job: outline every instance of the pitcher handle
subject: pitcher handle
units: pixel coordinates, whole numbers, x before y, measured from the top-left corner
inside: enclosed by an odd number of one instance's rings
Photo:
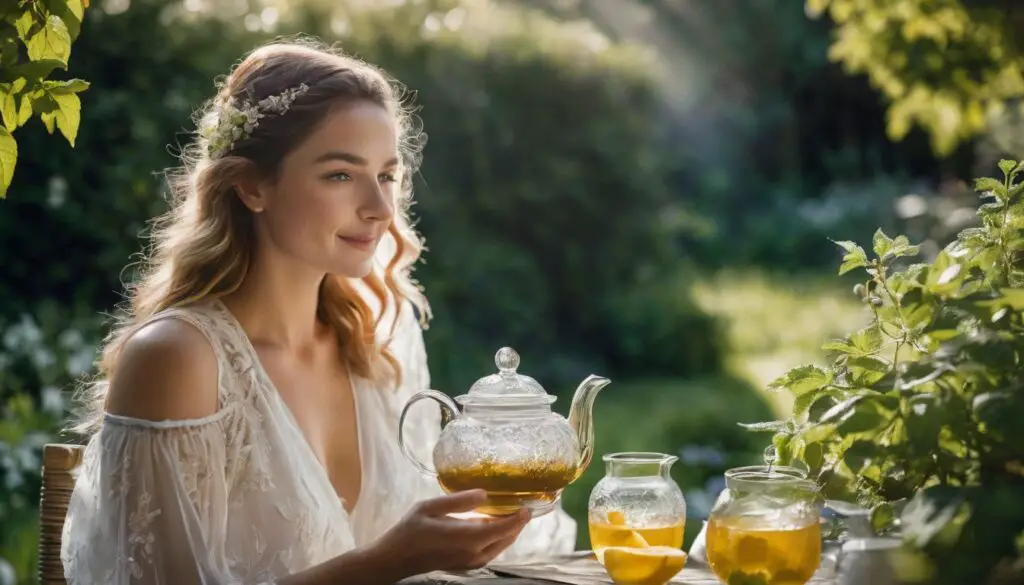
[[[401,413],[399,423],[399,445],[404,456],[423,474],[430,477],[436,477],[437,473],[433,465],[420,460],[411,449],[404,436],[404,423],[410,408],[418,401],[429,398],[435,400],[441,408],[442,420],[442,428],[459,415],[459,410],[456,404],[444,393],[434,390],[425,390],[415,394],[408,400]]]

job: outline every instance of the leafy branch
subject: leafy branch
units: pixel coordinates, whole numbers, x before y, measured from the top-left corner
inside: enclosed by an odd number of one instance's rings
[[[48,78],[56,70],[67,70],[73,41],[78,37],[89,0],[4,0],[0,5],[0,198],[4,198],[13,179],[19,148],[12,133],[37,114],[51,135],[57,128],[73,147],[79,128],[81,104],[77,94],[86,90],[90,85],[81,79],[55,80]]]
[[[1009,0],[805,0],[806,11],[812,16],[827,15],[837,26],[829,54],[831,60],[841,63],[850,74],[864,74],[888,101],[887,132],[895,140],[903,139],[915,123],[929,132],[934,152],[947,156],[961,142],[990,130],[993,121],[1009,115],[1024,116],[1024,55],[1016,38],[1024,21],[1024,3]]]
[[[853,288],[872,316],[868,326],[822,346],[830,359],[829,367],[806,365],[795,368],[770,384],[771,389],[788,391],[795,397],[791,420],[746,425],[750,430],[774,432],[773,441],[782,462],[802,465],[818,480],[827,498],[850,501],[872,508],[876,519],[894,526],[894,504],[909,501],[900,522],[906,541],[938,570],[928,574],[951,582],[983,582],[1001,563],[1024,558],[1014,541],[1024,530],[1024,506],[995,510],[988,499],[1024,493],[1024,377],[1024,185],[1024,162],[1005,160],[999,164],[1003,179],[978,179],[980,226],[964,230],[929,263],[906,263],[920,252],[905,236],[890,237],[878,229],[872,239],[872,255],[853,241],[835,242],[844,252],[839,274],[863,270],[867,278]],[[936,506],[954,506],[953,513],[933,513]]]

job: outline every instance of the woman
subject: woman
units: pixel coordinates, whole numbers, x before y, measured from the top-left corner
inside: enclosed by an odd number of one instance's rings
[[[405,399],[430,384],[420,322],[430,311],[409,273],[422,247],[406,216],[419,142],[392,86],[375,67],[303,43],[273,43],[250,53],[226,79],[199,122],[199,136],[171,184],[177,197],[164,221],[157,225],[149,268],[130,291],[130,311],[104,347],[100,380],[92,386],[91,436],[66,520],[62,556],[69,584],[275,584],[279,585],[382,584],[431,570],[476,568],[498,557],[572,549],[576,526],[562,511],[529,522],[528,514],[485,520],[456,519],[448,514],[473,510],[483,495],[475,491],[445,496],[404,459],[397,444],[397,418]],[[439,432],[439,413],[426,408],[406,424],[422,456],[427,456]]]

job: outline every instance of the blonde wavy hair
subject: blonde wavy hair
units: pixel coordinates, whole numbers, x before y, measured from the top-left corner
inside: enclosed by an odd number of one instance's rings
[[[172,197],[169,211],[153,220],[151,239],[138,280],[126,287],[126,300],[102,349],[97,378],[86,385],[82,417],[73,430],[82,434],[97,430],[102,419],[109,378],[116,368],[124,343],[137,329],[161,311],[227,295],[236,290],[246,277],[255,238],[252,215],[235,194],[235,185],[253,172],[273,178],[284,156],[302,141],[337,103],[368,100],[387,109],[397,122],[402,178],[394,218],[387,232],[394,255],[362,280],[381,305],[377,315],[348,278],[329,274],[320,288],[319,318],[337,331],[343,360],[354,374],[377,380],[401,380],[401,368],[386,344],[378,342],[376,332],[389,305],[398,311],[405,302],[412,302],[425,326],[430,310],[421,289],[410,275],[424,245],[409,219],[413,176],[418,167],[424,136],[417,130],[410,110],[403,106],[404,88],[379,69],[307,37],[269,43],[250,52],[219,85],[219,92],[197,112],[196,126],[211,122],[227,104],[258,101],[304,83],[310,87],[283,115],[264,118],[249,136],[234,143],[228,151],[211,160],[204,140],[199,136],[183,150],[181,166],[166,172]]]

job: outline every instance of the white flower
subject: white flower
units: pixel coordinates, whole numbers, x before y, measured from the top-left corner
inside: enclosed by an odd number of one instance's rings
[[[255,104],[247,101],[236,107],[232,102],[221,107],[214,120],[204,121],[199,130],[200,137],[206,144],[207,153],[211,159],[219,158],[231,150],[237,142],[248,139],[259,125],[259,121],[268,114],[282,115],[287,112],[295,100],[310,89],[305,83],[278,94],[266,97]]]

